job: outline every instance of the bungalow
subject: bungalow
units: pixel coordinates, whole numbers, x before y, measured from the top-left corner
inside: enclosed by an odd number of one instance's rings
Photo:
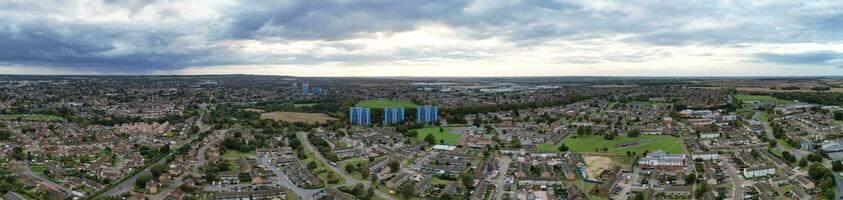
[[[392,178],[386,182],[387,187],[392,188],[396,188],[408,180],[410,176],[409,174],[405,172],[402,172]]]
[[[145,188],[149,193],[154,194],[158,193],[159,184],[158,182],[153,180],[146,183]]]
[[[790,192],[791,194],[793,199],[802,200],[811,200],[812,198],[812,196],[808,194],[803,190],[797,187],[792,187],[790,188]]]
[[[431,187],[432,176],[424,176],[421,180],[414,185],[414,193],[421,196],[425,191]]]
[[[350,148],[338,148],[333,150],[334,154],[336,154],[337,155],[339,159],[345,159],[355,157],[357,157],[361,155],[360,151],[358,149],[352,148],[348,147]]]
[[[324,191],[326,195],[327,197],[329,197],[324,199],[339,200],[354,200],[357,198],[356,197],[350,194],[342,192],[332,187],[327,187]],[[317,199],[319,198],[314,198]]]
[[[806,190],[810,190],[814,189],[815,185],[815,184],[803,175],[797,175],[795,179],[795,180],[802,189]]]
[[[387,157],[383,157],[377,159],[371,163],[370,163],[366,166],[370,173],[377,174],[375,173],[379,172],[388,165],[389,161],[389,158]]]
[[[687,186],[669,186],[665,188],[664,189],[664,193],[666,196],[679,197],[686,197],[691,195],[691,187]]]
[[[461,173],[462,169],[457,167],[449,166],[431,165],[427,164],[421,166],[421,170],[425,171],[429,173],[445,175],[458,175]]]

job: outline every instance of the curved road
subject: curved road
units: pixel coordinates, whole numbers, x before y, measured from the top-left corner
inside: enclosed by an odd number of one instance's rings
[[[345,170],[338,167],[330,164],[330,161],[323,157],[316,147],[311,144],[307,136],[307,133],[303,132],[298,132],[297,134],[303,144],[315,155],[317,159],[324,163],[329,168],[346,179],[346,184],[353,184],[362,183],[366,187],[371,187],[370,183],[366,181],[361,182],[349,175]],[[387,200],[396,200],[395,198],[381,191],[376,189],[375,193],[379,198]]]

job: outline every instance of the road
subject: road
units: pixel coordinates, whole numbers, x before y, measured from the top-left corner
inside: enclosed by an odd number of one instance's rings
[[[490,177],[486,179],[489,181],[493,181],[496,185],[494,198],[492,199],[502,199],[503,193],[504,193],[505,181],[506,174],[511,160],[509,157],[503,157],[498,159],[499,170],[496,178],[494,177]],[[495,180],[490,180],[490,179],[494,179]]]
[[[124,180],[117,185],[102,193],[99,196],[103,195],[112,197],[121,195],[122,194],[133,190],[135,182],[141,174],[149,173],[151,165],[147,165],[141,172],[136,174],[131,177]],[[205,127],[201,119],[204,117],[204,113],[197,118],[196,125],[200,127],[200,134],[211,130],[209,127]],[[175,151],[172,151],[164,157],[156,162],[156,164],[164,164],[168,159],[174,155]],[[190,142],[184,145],[191,145],[193,141],[201,140],[199,138],[195,138]],[[96,196],[90,198],[95,200]]]
[[[70,194],[72,190],[71,189],[56,183],[44,177],[43,177],[31,170],[31,168],[27,161],[24,161],[24,174],[35,178],[39,180],[43,183],[51,187],[57,188],[67,193],[68,194]]]
[[[307,135],[307,133],[303,132],[298,132],[297,134],[301,141],[313,154],[319,160],[326,166],[337,174],[343,176],[346,180],[346,184],[357,185],[355,184],[362,183],[366,187],[372,187],[368,181],[358,181],[348,174],[345,170],[340,168],[336,166],[331,165],[330,162],[319,153],[318,149],[309,142]],[[380,198],[386,200],[397,200],[389,195],[381,191],[376,189],[375,194]]]
[[[308,199],[323,189],[307,189],[301,188],[297,186],[291,181],[287,175],[282,172],[279,168],[272,164],[271,159],[262,157],[257,160],[266,166],[276,175],[272,180],[275,184],[286,187],[290,189],[300,197],[304,199]]]
[[[740,175],[733,165],[730,163],[723,161],[729,171],[729,174],[732,179],[734,187],[733,194],[733,199],[737,200],[741,200],[744,199],[743,185],[741,180]]]

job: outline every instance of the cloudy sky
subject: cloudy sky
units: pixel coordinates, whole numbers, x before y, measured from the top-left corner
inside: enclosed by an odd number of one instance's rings
[[[570,75],[647,76],[670,76],[843,75],[843,0],[718,1],[552,0],[304,0],[216,0],[210,1],[182,0],[0,0],[0,73],[13,74],[266,74],[308,76],[566,76]]]

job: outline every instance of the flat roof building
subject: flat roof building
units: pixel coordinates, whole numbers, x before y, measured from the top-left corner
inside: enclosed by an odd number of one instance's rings
[[[416,108],[417,114],[417,122],[422,123],[432,124],[438,122],[438,108],[435,106],[430,105],[426,105],[424,106],[420,106]]]
[[[349,123],[353,125],[366,125],[371,124],[371,111],[369,108],[359,107],[351,107],[349,111]]]
[[[405,108],[385,108],[384,111],[384,124],[398,124],[403,122],[405,114],[404,109]]]

